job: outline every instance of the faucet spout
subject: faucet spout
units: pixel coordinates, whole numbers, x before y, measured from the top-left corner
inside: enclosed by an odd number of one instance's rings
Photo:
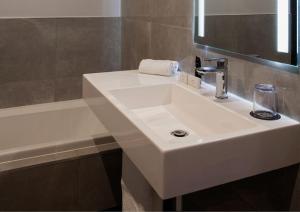
[[[216,61],[218,65],[214,66],[209,66],[198,68],[196,70],[197,76],[201,77],[208,74],[213,73],[217,74],[216,75],[216,93],[215,97],[219,99],[227,99],[228,97],[228,59],[226,58],[206,58],[205,61]]]

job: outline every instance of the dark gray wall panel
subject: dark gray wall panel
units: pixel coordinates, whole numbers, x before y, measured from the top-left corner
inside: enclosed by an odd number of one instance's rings
[[[19,106],[81,98],[82,74],[88,73],[121,70],[121,18],[76,18],[30,19],[0,19],[0,108]]]

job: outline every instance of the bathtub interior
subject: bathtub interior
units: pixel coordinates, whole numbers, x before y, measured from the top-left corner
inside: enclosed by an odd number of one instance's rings
[[[83,99],[71,101],[52,103],[5,109],[0,109],[0,153],[4,151],[11,150],[17,148],[24,148],[28,147],[48,145],[52,143],[79,141],[90,140],[90,138],[108,134],[108,132],[100,121],[95,116],[88,107]]]

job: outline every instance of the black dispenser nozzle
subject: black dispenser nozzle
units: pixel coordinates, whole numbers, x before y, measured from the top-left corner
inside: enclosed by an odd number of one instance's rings
[[[196,55],[195,64],[195,76],[200,78],[203,77],[199,75],[197,71],[198,70],[202,67],[201,58],[197,56]]]
[[[201,68],[202,66],[201,62],[201,58],[196,56],[195,65],[196,68]]]

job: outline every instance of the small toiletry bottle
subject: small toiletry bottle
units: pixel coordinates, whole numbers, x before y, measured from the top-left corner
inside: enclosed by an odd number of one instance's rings
[[[198,74],[197,70],[199,70],[202,66],[201,58],[197,56],[196,55],[195,64],[195,69],[194,73],[195,71],[195,76],[201,79],[203,77],[199,74]]]
[[[179,80],[181,83],[188,84],[188,74],[186,72],[182,71],[181,71],[179,76]]]

